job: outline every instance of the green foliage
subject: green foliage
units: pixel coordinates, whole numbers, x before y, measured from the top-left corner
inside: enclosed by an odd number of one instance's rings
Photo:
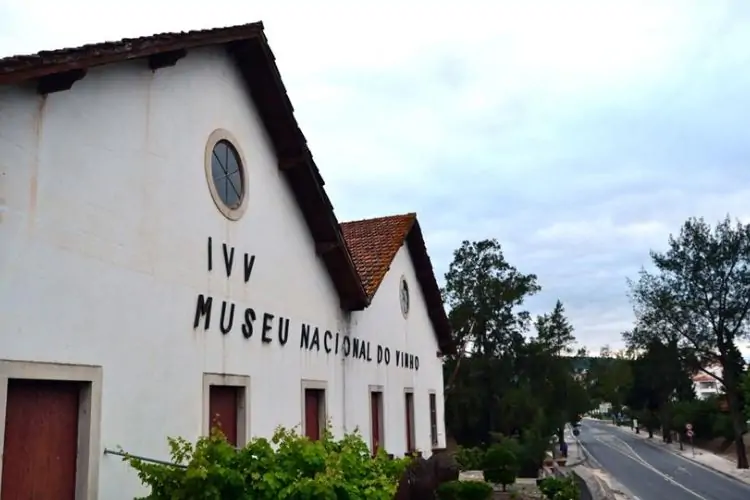
[[[529,313],[516,309],[523,305],[524,299],[538,292],[540,288],[535,274],[523,274],[506,261],[499,242],[493,239],[474,242],[464,241],[459,249],[454,252],[453,260],[445,277],[446,283],[443,292],[444,299],[450,310],[449,316],[459,344],[469,339],[474,354],[495,355],[512,346],[513,342],[522,339],[530,321]]]
[[[141,500],[279,500],[328,500],[359,499],[390,500],[394,495],[398,481],[407,464],[407,459],[390,459],[382,451],[373,459],[366,444],[356,432],[336,441],[327,430],[320,441],[311,441],[292,430],[278,428],[270,441],[264,438],[255,438],[242,449],[234,449],[219,432],[200,439],[194,445],[181,438],[170,438],[171,460],[185,468],[148,463],[134,458],[126,459],[137,472],[141,481],[151,489],[151,494]]]
[[[459,466],[460,470],[466,471],[475,470],[481,470],[484,462],[485,451],[479,447],[459,447],[454,456]]]
[[[541,480],[539,484],[539,488],[543,495],[549,500],[579,500],[580,496],[580,489],[572,476],[566,476],[560,477],[550,476]]]
[[[547,351],[553,354],[570,354],[573,352],[572,345],[575,341],[573,333],[573,328],[565,316],[565,311],[562,302],[558,299],[551,313],[538,316],[535,322],[535,327],[537,334],[536,341],[545,347]]]
[[[742,376],[742,389],[745,413],[746,420],[750,420],[750,369]]]
[[[503,486],[504,491],[506,486],[514,483],[519,471],[519,462],[518,457],[514,452],[514,446],[511,445],[512,441],[507,440],[503,443],[498,443],[490,446],[485,455],[483,471],[485,481]]]
[[[450,309],[449,318],[460,349],[457,355],[447,357],[444,364],[444,377],[448,382],[446,389],[445,416],[447,431],[461,446],[484,448],[494,434],[518,437],[523,449],[518,458],[524,473],[535,477],[551,434],[556,433],[568,422],[591,409],[591,401],[587,390],[576,376],[571,357],[564,356],[573,352],[573,327],[566,317],[563,304],[558,300],[551,312],[539,316],[533,322],[529,312],[523,309],[525,300],[540,290],[536,275],[523,273],[506,261],[499,243],[495,239],[475,242],[464,242],[454,253],[454,258],[445,277],[444,299]],[[456,456],[463,469],[476,469],[477,461],[464,450]]]
[[[443,484],[438,487],[437,494],[438,499],[443,500],[485,500],[491,497],[493,490],[492,486],[484,482],[474,481],[452,481]]]
[[[637,280],[630,282],[630,293],[636,315],[636,334],[625,338],[630,346],[643,348],[650,340],[659,339],[666,344],[673,343],[696,365],[720,364],[722,369],[721,382],[725,389],[734,431],[734,440],[741,441],[745,419],[741,387],[742,360],[736,345],[750,335],[750,296],[747,292],[750,287],[750,225],[739,221],[733,222],[728,216],[713,227],[702,218],[690,218],[683,225],[678,235],[669,237],[667,251],[650,253],[654,271],[641,270]],[[745,446],[737,446],[737,468],[749,468]]]

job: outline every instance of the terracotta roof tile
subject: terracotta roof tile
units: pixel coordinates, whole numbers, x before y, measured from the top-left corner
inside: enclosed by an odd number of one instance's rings
[[[716,378],[713,377],[705,373],[699,373],[693,376],[693,381],[696,382],[707,382],[716,381]]]
[[[379,287],[398,251],[404,243],[408,234],[416,219],[416,213],[383,217],[341,223],[342,231],[356,268],[366,292],[371,300]]]
[[[388,271],[398,251],[403,245],[407,243],[416,275],[441,352],[448,354],[454,353],[455,349],[450,326],[431,262],[426,247],[418,220],[415,213],[390,216],[347,222],[341,224],[343,234],[361,281],[370,300],[374,296]]]

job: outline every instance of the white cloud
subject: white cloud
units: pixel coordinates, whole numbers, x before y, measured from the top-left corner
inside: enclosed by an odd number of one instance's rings
[[[162,32],[206,28],[262,20],[298,115],[341,219],[417,209],[438,275],[446,270],[453,250],[464,239],[499,238],[510,262],[538,275],[545,291],[529,305],[536,311],[546,310],[558,297],[565,302],[583,340],[596,348],[615,341],[631,320],[623,280],[647,260],[649,248],[661,247],[687,216],[704,215],[712,222],[728,213],[747,215],[750,196],[750,128],[748,87],[750,80],[750,3],[743,0],[586,0],[466,1],[386,0],[370,5],[340,0],[278,0],[274,2],[135,0],[124,3],[81,0],[0,0],[0,56]]]

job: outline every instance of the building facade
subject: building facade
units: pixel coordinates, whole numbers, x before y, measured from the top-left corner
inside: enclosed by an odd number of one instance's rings
[[[708,366],[705,370],[710,373],[700,372],[695,373],[692,377],[693,386],[697,399],[707,399],[722,394],[723,390],[723,387],[716,377],[720,377],[722,372],[721,368],[717,366]]]
[[[298,124],[260,23],[222,29],[163,35],[0,60],[0,409],[3,423],[1,497],[20,498],[56,491],[54,498],[101,499],[131,498],[143,492],[136,476],[120,458],[105,452],[120,447],[129,453],[161,460],[168,458],[167,436],[198,437],[217,425],[239,446],[252,436],[269,436],[277,426],[295,427],[315,439],[327,421],[335,434],[359,430],[371,446],[396,454],[444,447],[442,355],[453,349],[447,320],[416,216],[412,214],[339,224]]]

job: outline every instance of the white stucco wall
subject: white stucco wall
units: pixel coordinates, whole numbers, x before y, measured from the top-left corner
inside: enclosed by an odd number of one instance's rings
[[[408,248],[405,244],[398,252],[367,310],[354,313],[352,319],[352,334],[360,337],[374,339],[391,350],[391,363],[387,365],[383,362],[362,363],[357,360],[347,360],[347,380],[346,385],[348,421],[356,422],[369,444],[371,438],[370,413],[368,385],[380,385],[384,387],[384,447],[391,452],[400,455],[406,451],[405,404],[405,389],[413,389],[414,399],[415,445],[426,456],[430,455],[432,448],[430,429],[429,394],[431,390],[436,394],[438,431],[438,447],[445,447],[445,437],[443,407],[443,381],[442,360],[437,357],[438,345],[427,311],[421,289],[417,281]],[[396,366],[395,350],[419,356],[419,370]],[[411,306],[405,319],[401,312],[399,297],[399,286],[402,275],[408,283]]]
[[[387,367],[298,348],[302,322],[346,335],[351,328],[349,314],[342,312],[329,276],[316,256],[306,225],[277,168],[274,153],[234,67],[221,50],[194,50],[174,67],[151,72],[142,60],[94,69],[70,90],[40,98],[32,88],[0,87],[0,291],[0,352],[3,359],[98,365],[103,367],[101,448],[121,446],[132,453],[162,459],[167,457],[166,436],[198,437],[203,428],[202,379],[204,371],[251,376],[249,434],[269,435],[277,425],[298,426],[302,416],[301,380],[327,380],[327,410],[337,433],[358,426],[369,436],[369,404],[364,404],[369,384],[386,384],[386,441],[389,452],[404,453],[403,386],[414,386],[417,447],[430,450],[428,389],[438,393],[440,443],[444,443],[442,420],[442,377],[433,337],[405,249],[400,252],[370,309],[356,315],[354,335],[420,354],[420,372]],[[225,219],[216,208],[208,190],[204,169],[204,151],[209,134],[218,127],[229,130],[237,139],[247,164],[249,206],[243,218],[235,223]],[[131,498],[141,491],[135,474],[116,457],[101,456],[99,498]],[[290,319],[288,345],[280,347],[274,327],[270,344],[260,341],[262,317],[265,312]],[[198,294],[214,297],[210,330],[192,329]],[[408,277],[413,301],[408,320],[402,319],[398,302],[398,278],[403,271]],[[222,299],[236,304],[234,326],[226,336],[218,330]],[[240,328],[245,307],[256,310],[255,333],[246,340]],[[229,279],[223,269],[221,243],[235,247],[235,269]],[[241,269],[244,252],[257,256],[250,281],[245,284]],[[207,238],[213,240],[213,272],[207,270]],[[346,391],[342,368],[347,366]]]

